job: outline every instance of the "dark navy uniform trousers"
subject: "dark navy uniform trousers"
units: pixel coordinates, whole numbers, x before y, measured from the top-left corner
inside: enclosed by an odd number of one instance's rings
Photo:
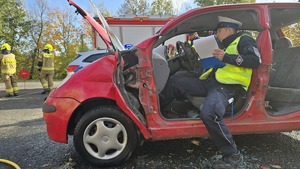
[[[237,147],[233,139],[232,135],[227,127],[224,122],[223,117],[225,113],[226,106],[230,104],[229,100],[233,98],[236,89],[236,85],[228,85],[219,83],[214,77],[211,77],[206,80],[200,80],[198,75],[189,73],[179,73],[170,77],[168,81],[166,86],[162,92],[160,98],[161,108],[163,108],[169,104],[172,100],[177,99],[187,99],[187,96],[197,96],[206,97],[206,98],[200,113],[200,116],[208,131],[213,141],[224,155],[227,156],[234,154],[238,152]]]

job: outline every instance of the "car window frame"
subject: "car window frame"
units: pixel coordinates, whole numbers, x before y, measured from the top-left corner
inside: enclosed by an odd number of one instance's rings
[[[87,57],[86,58],[82,60],[82,62],[87,63],[91,63],[109,54],[107,53],[98,53],[96,54],[92,54]],[[93,60],[88,60],[91,58],[96,57],[94,56],[99,56],[99,57]]]

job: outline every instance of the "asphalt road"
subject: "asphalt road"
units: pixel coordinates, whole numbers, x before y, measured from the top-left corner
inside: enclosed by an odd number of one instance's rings
[[[81,159],[74,149],[72,137],[70,137],[68,144],[62,144],[52,141],[48,138],[42,114],[41,108],[44,99],[47,95],[41,95],[41,85],[37,82],[19,82],[20,93],[19,97],[8,98],[4,98],[4,84],[0,83],[0,159],[5,159],[10,160],[16,163],[23,169],[96,169]],[[170,140],[166,141],[147,142],[142,146],[137,149],[127,163],[121,166],[110,168],[113,169],[119,169],[123,168],[128,169],[162,169],[160,168],[169,169],[209,169],[211,166],[211,162],[220,157],[220,153],[216,149],[209,138],[195,138],[193,139]],[[244,162],[241,169],[266,169],[270,168],[295,169],[300,169],[300,164],[299,160],[300,154],[300,131],[292,131],[294,132],[268,134],[246,135],[234,136],[237,144],[244,155]],[[10,167],[0,162],[0,169],[9,169]]]

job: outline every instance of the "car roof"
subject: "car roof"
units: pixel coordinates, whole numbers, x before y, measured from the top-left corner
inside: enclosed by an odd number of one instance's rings
[[[160,37],[156,42],[156,46],[177,35],[185,34],[189,32],[197,32],[212,31],[216,28],[218,21],[218,16],[223,16],[231,18],[242,22],[244,24],[239,28],[240,30],[255,31],[259,32],[264,29],[270,29],[274,33],[277,29],[289,24],[292,23],[298,22],[299,14],[300,3],[246,3],[244,4],[227,4],[195,8],[177,17],[170,21],[163,27],[160,30],[156,36]],[[271,12],[270,17],[271,17],[269,22],[261,22],[264,12]]]
[[[218,21],[218,16],[224,16],[229,17],[242,22],[243,24],[241,29],[252,30],[259,30],[262,28],[257,24],[257,20],[259,17],[257,11],[259,9],[278,9],[276,15],[273,11],[273,17],[276,17],[272,21],[272,27],[278,27],[283,24],[288,25],[288,23],[292,23],[296,19],[298,18],[299,13],[295,12],[292,14],[282,16],[282,12],[279,12],[286,8],[292,8],[299,9],[300,5],[299,3],[248,3],[243,4],[230,4],[201,7],[193,9],[175,18],[169,22],[160,30],[159,35],[165,34],[170,31],[179,32],[176,34],[186,33],[187,27],[190,32],[202,30],[213,30],[216,28]]]

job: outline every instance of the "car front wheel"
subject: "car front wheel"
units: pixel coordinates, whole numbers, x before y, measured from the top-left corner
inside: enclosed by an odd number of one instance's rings
[[[130,156],[135,149],[137,145],[137,140],[138,140],[136,128],[130,118],[125,115],[121,110],[116,107],[105,107],[96,108],[89,111],[84,115],[77,125],[75,129],[74,136],[74,144],[77,151],[83,158],[93,165],[98,166],[111,166],[118,165],[126,161]]]

